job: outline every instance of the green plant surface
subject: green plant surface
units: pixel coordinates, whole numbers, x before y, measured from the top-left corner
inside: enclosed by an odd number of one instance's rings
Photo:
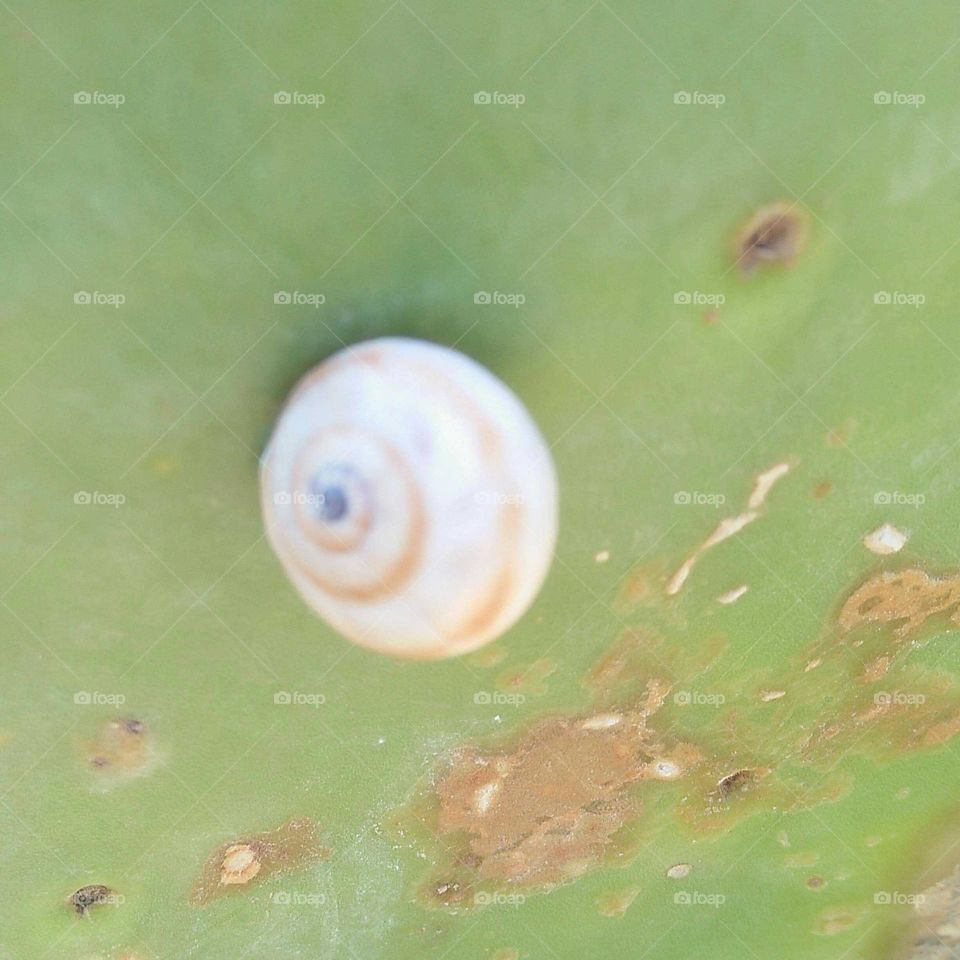
[[[950,863],[960,771],[956,742],[892,751],[867,727],[821,766],[800,765],[787,747],[827,717],[853,686],[857,652],[845,646],[820,686],[802,673],[803,652],[828,637],[843,597],[878,569],[913,565],[935,573],[960,568],[957,497],[960,334],[954,295],[960,197],[954,4],[718,3],[449,4],[428,0],[317,4],[252,0],[90,5],[45,0],[0,4],[2,325],[0,384],[3,443],[0,644],[0,958],[487,957],[512,948],[521,957],[877,958],[889,955],[911,908],[874,903],[878,891],[916,892],[924,862]],[[557,560],[533,609],[503,638],[504,664],[395,662],[346,643],[307,611],[262,538],[256,465],[280,406],[299,375],[344,345],[391,333],[454,345],[500,375],[527,404],[554,450],[563,495]],[[710,834],[683,818],[684,781],[644,791],[640,854],[523,901],[460,913],[426,908],[416,894],[436,849],[392,830],[390,822],[458,744],[521,733],[542,716],[590,709],[581,678],[627,627],[657,631],[676,689],[723,696],[723,705],[666,703],[658,722],[711,750],[762,753],[773,782],[845,783],[832,802],[798,808],[771,800]],[[230,839],[275,829],[294,815],[316,820],[330,856],[196,908],[189,893],[208,856]],[[733,262],[735,232],[755,211],[774,201],[796,202],[809,218],[809,240],[790,270],[773,264],[745,280]],[[947,703],[956,700],[956,630],[943,620],[900,656],[879,689],[911,692],[912,677],[940,675]],[[752,524],[704,555],[677,596],[664,595],[664,580],[724,517],[741,512],[757,473],[784,460],[792,464]],[[106,780],[86,762],[89,743],[110,720],[132,715],[147,727],[151,756],[138,775]],[[555,671],[519,705],[476,704],[502,671],[547,658]],[[884,560],[867,552],[860,538],[885,521],[910,534],[904,552]],[[64,900],[84,884],[105,884],[124,898],[79,917]],[[803,689],[804,699],[768,715],[756,703],[761,686]],[[631,887],[637,896],[621,918],[601,916],[595,900]],[[624,580],[647,569],[652,594],[634,606],[623,603]],[[722,106],[674,103],[677,91],[724,94]],[[323,105],[273,103],[276,91],[324,94]],[[479,90],[524,95],[523,105],[473,103]],[[324,295],[322,305],[274,303],[280,290]],[[76,91],[124,95],[122,105],[73,103]],[[475,304],[477,291],[523,295],[520,305]],[[924,95],[922,105],[874,103],[880,91]],[[724,897],[722,905],[675,903],[677,890]],[[716,309],[674,301],[682,291],[724,300]],[[721,633],[726,645],[704,668],[690,667]],[[275,704],[277,691],[313,694],[315,704]],[[715,598],[744,582],[750,591],[730,607]],[[113,302],[74,303],[78,292],[112,295]],[[681,861],[694,866],[683,882],[664,875]],[[830,910],[851,920],[823,936]],[[923,299],[876,304],[881,291]],[[711,502],[675,503],[679,492],[702,494]]]

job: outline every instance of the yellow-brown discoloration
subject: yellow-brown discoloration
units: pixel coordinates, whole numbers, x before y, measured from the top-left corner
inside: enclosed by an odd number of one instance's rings
[[[601,916],[613,919],[622,918],[641,891],[639,886],[632,886],[623,890],[607,893],[596,898],[595,902],[597,909]]]
[[[841,608],[837,623],[844,631],[850,631],[867,624],[897,624],[896,636],[906,639],[930,618],[950,611],[950,623],[960,626],[960,612],[956,609],[960,601],[960,574],[933,578],[920,569],[905,569],[897,572],[882,572],[869,579],[851,594]]]
[[[543,695],[547,689],[546,681],[556,668],[556,663],[546,658],[542,658],[527,665],[515,667],[502,672],[496,679],[495,684],[498,690],[513,693],[520,693],[536,696]]]
[[[111,778],[127,778],[145,773],[152,765],[156,758],[156,747],[150,732],[144,722],[137,718],[128,716],[107,721],[99,729],[93,739],[83,742],[82,751],[86,764],[107,784]]]
[[[286,872],[325,858],[330,852],[320,841],[317,825],[308,818],[302,817],[289,820],[278,829],[231,841],[220,846],[207,858],[195,883],[191,895],[191,902],[200,908],[230,890],[246,889],[253,882],[280,872]]]
[[[779,201],[765,206],[756,211],[738,231],[735,244],[736,261],[745,276],[750,276],[761,266],[778,263],[790,267],[805,247],[808,233],[808,218],[806,213],[794,203]]]

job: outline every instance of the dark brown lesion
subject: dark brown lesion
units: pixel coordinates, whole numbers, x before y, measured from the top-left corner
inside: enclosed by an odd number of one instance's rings
[[[87,916],[90,910],[95,907],[118,902],[116,893],[110,887],[100,884],[90,884],[82,887],[73,892],[68,898],[68,902],[78,916]]]
[[[206,860],[191,892],[191,902],[198,907],[206,906],[210,901],[229,892],[244,889],[274,874],[287,872],[325,858],[330,854],[321,841],[317,824],[308,817],[292,818],[277,829],[231,840],[218,847]]]
[[[758,268],[771,264],[791,265],[805,246],[808,230],[808,219],[806,213],[795,204],[780,201],[766,206],[757,211],[742,227],[738,233],[736,245],[736,261],[744,276],[751,276]]]

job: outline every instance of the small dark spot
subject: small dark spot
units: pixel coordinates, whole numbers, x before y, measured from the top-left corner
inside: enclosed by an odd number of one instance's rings
[[[816,485],[813,489],[812,494],[817,499],[822,499],[829,495],[832,490],[832,484],[829,480],[825,480]]]
[[[96,768],[100,769],[104,768],[109,765],[109,761],[105,757],[101,756],[95,756],[90,761],[92,766]]]
[[[825,883],[824,878],[818,875],[814,875],[807,878],[806,884],[811,889],[819,889],[823,887]]]
[[[77,914],[83,917],[92,907],[115,901],[115,892],[105,885],[95,884],[82,887],[75,891],[68,899]]]
[[[784,202],[778,202],[761,208],[747,222],[738,234],[736,257],[742,273],[749,276],[759,267],[771,263],[780,263],[789,266],[804,247],[807,233],[807,220],[803,211],[795,205]]]
[[[145,730],[145,726],[140,720],[130,717],[132,718],[127,718],[124,724],[126,731],[135,735],[141,735]]]

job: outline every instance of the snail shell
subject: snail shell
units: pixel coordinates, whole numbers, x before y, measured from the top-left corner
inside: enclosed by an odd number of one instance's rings
[[[529,414],[509,388],[484,368],[456,351],[414,339],[383,338],[343,350],[310,372],[296,387],[280,417],[261,464],[261,499],[267,535],[288,576],[309,606],[337,630],[358,644],[400,657],[441,659],[472,651],[506,631],[530,606],[550,566],[557,530],[557,483],[550,452]]]

